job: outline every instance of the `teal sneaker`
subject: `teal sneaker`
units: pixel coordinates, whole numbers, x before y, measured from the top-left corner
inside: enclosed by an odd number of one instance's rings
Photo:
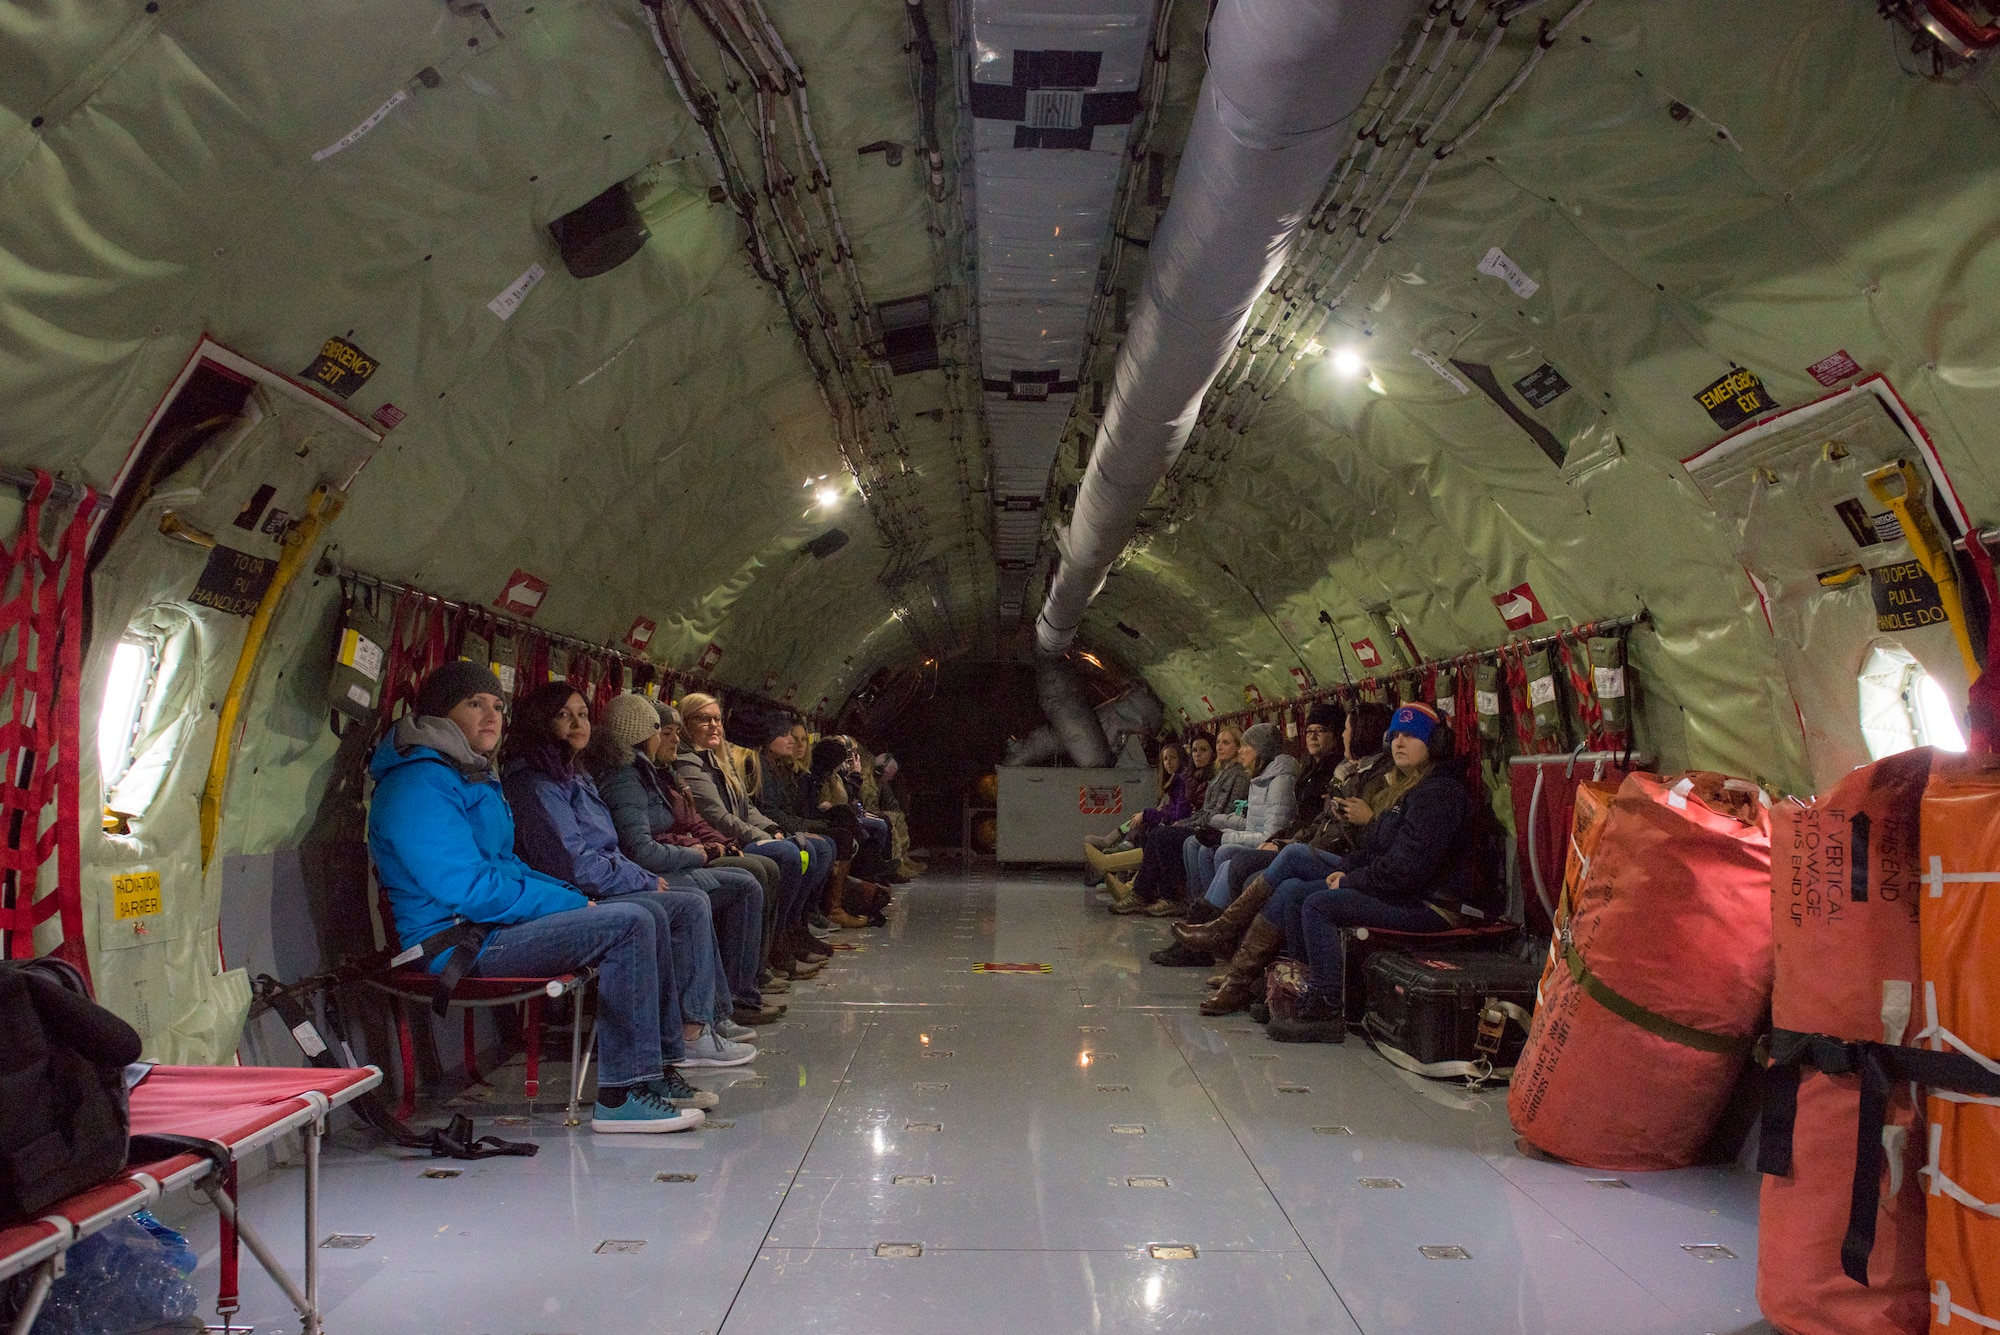
[[[652,1082],[650,1087],[655,1094],[675,1109],[711,1109],[719,1104],[719,1096],[714,1092],[695,1087],[674,1067],[668,1066],[660,1078]]]
[[[605,1104],[602,1093],[593,1111],[591,1127],[594,1132],[609,1134],[632,1133],[667,1133],[691,1130],[703,1124],[706,1115],[699,1108],[677,1109],[657,1093],[653,1083],[624,1088],[622,1100],[614,1106]]]

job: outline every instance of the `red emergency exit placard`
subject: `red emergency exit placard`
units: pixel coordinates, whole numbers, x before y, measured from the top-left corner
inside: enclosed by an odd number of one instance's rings
[[[1383,658],[1370,639],[1358,639],[1351,643],[1359,662],[1366,667],[1377,667],[1382,665]]]
[[[697,661],[697,671],[708,672],[712,670],[722,655],[723,651],[719,645],[711,641],[703,650]]]
[[[645,650],[657,629],[655,621],[643,618],[636,618],[625,638],[625,643],[636,650]]]
[[[1528,583],[1523,582],[1503,594],[1492,595],[1492,599],[1509,630],[1520,630],[1546,619],[1546,614]]]
[[[550,587],[548,582],[517,568],[508,580],[501,593],[494,601],[494,605],[508,613],[529,619],[534,617],[543,603]]]

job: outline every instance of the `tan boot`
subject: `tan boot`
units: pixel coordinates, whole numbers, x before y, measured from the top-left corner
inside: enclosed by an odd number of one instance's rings
[[[1123,877],[1116,873],[1107,873],[1105,878],[1106,884],[1113,898],[1109,911],[1119,914],[1128,914],[1140,911],[1144,906],[1138,898],[1134,889],[1132,880]]]
[[[1255,919],[1273,893],[1273,887],[1261,872],[1248,881],[1240,895],[1214,921],[1199,925],[1175,924],[1172,929],[1176,938],[1189,947],[1206,951],[1219,959],[1225,958],[1234,952],[1251,922]]]
[[[1200,1014],[1207,1016],[1228,1015],[1245,1008],[1258,998],[1261,991],[1265,967],[1276,957],[1283,943],[1283,931],[1259,915],[1252,920],[1240,946],[1231,960],[1226,978],[1213,994],[1201,1003]]]
[[[1100,849],[1086,844],[1085,852],[1086,860],[1093,872],[1101,877],[1114,872],[1134,875],[1143,860],[1143,850],[1131,850],[1119,853],[1107,853]]]

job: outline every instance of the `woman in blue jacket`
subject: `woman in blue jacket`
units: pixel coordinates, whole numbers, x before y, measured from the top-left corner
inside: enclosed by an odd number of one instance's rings
[[[654,914],[633,901],[593,901],[563,880],[537,872],[514,854],[515,825],[491,764],[501,736],[504,706],[501,685],[490,669],[462,661],[440,667],[422,684],[411,712],[376,749],[369,768],[375,783],[368,820],[368,843],[403,946],[413,949],[454,928],[468,928],[479,938],[427,953],[432,973],[459,966],[459,951],[476,951],[469,975],[533,978],[597,968],[599,1078],[591,1129],[598,1132],[661,1132],[693,1129],[705,1119],[700,1108],[676,1106],[690,1087],[669,1073],[666,1054],[679,1049],[681,1017],[671,983],[673,958],[666,933],[657,930]]]
[[[715,1028],[718,953],[709,903],[701,890],[671,888],[667,879],[638,865],[620,850],[611,814],[577,759],[590,741],[591,725],[587,701],[563,681],[538,686],[517,703],[513,725],[502,753],[503,787],[517,814],[516,849],[529,866],[570,883],[593,899],[629,898],[653,913],[671,941],[683,1026],[684,1056],[668,1052],[676,1065],[700,1067],[741,1065],[755,1059],[755,1048],[723,1037]]]

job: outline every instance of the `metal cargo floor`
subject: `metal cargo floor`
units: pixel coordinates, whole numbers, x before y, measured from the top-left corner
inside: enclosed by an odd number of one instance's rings
[[[503,1093],[474,1106],[482,1131],[542,1142],[540,1156],[459,1163],[353,1148],[328,1153],[320,1233],[370,1236],[363,1246],[322,1251],[329,1330],[342,1335],[580,1335],[1144,1331],[1733,1335],[1765,1330],[1754,1303],[1757,1178],[1729,1169],[1615,1176],[1528,1160],[1515,1152],[1502,1089],[1476,1094],[1402,1073],[1353,1040],[1341,1047],[1275,1045],[1244,1018],[1202,1019],[1193,1010],[1206,970],[1156,968],[1144,959],[1167,935],[1161,922],[1108,917],[1068,874],[986,874],[906,886],[887,929],[840,935],[858,945],[792,994],[792,1015],[766,1032],[754,1067],[691,1075],[723,1095],[710,1127],[684,1135],[603,1137],[561,1126],[561,1107],[539,1106],[523,1126]],[[299,1169],[282,1168],[248,1190],[245,1212],[294,1261]],[[248,1265],[243,1318],[265,1333],[298,1329],[287,1302]],[[214,1300],[214,1227],[196,1221],[206,1302]],[[1048,974],[973,974],[980,962],[1049,963]]]

